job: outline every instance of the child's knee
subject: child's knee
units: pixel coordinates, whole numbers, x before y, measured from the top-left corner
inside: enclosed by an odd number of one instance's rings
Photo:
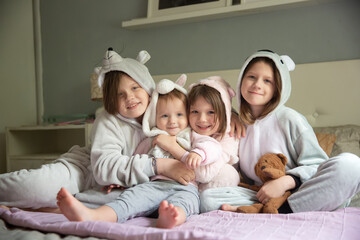
[[[331,163],[335,166],[333,166],[333,171],[335,171],[336,176],[340,177],[343,176],[343,179],[349,179],[350,181],[354,181],[356,177],[360,182],[360,158],[354,154],[348,153],[343,153],[329,160],[334,162]]]
[[[208,212],[213,210],[217,210],[219,208],[214,207],[214,200],[212,194],[210,193],[211,191],[211,189],[203,191],[200,195],[200,213],[203,213]]]

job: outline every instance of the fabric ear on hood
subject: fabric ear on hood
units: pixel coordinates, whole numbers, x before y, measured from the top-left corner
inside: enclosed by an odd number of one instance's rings
[[[156,108],[159,94],[166,94],[172,91],[172,90],[176,89],[183,93],[187,96],[187,91],[183,87],[185,84],[187,79],[187,75],[183,74],[176,80],[176,82],[170,81],[172,80],[164,79],[160,80],[152,94],[150,103],[144,115],[142,125],[144,134],[148,137],[153,137],[159,134],[164,134],[168,135],[166,132],[156,128]]]
[[[205,79],[200,80],[196,83],[190,85],[189,88],[189,92],[194,86],[199,85],[206,85],[213,88],[219,92],[223,102],[225,106],[226,114],[226,123],[227,127],[226,128],[226,132],[230,131],[231,114],[232,104],[232,99],[235,95],[235,92],[231,87],[228,82],[227,82],[222,78],[219,76],[212,76]]]
[[[272,60],[279,71],[281,77],[282,85],[281,94],[281,98],[277,108],[285,104],[289,98],[291,93],[291,80],[289,71],[293,71],[295,68],[295,64],[293,60],[289,56],[285,55],[280,56],[276,53],[269,51],[263,50],[255,53],[247,58],[241,69],[237,84],[237,89],[236,87],[237,95],[238,106],[240,109],[241,101],[241,92],[240,87],[244,72],[248,65],[254,58],[261,57],[266,57]]]
[[[133,79],[150,95],[151,95],[155,87],[155,83],[148,69],[144,64],[151,58],[150,54],[146,50],[140,51],[136,59],[126,58],[121,57],[121,56],[110,48],[106,52],[102,62],[102,66],[95,68],[95,71],[98,75],[98,83],[101,88],[106,73],[112,71],[121,71],[127,74]]]

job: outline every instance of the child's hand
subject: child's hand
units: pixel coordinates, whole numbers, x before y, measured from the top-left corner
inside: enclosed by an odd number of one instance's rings
[[[160,134],[155,137],[154,138],[152,143],[154,148],[155,144],[156,145],[165,151],[169,152],[172,155],[177,159],[180,160],[181,158],[185,153],[186,152],[177,142],[176,136],[172,136],[161,134]]]
[[[167,158],[158,158],[157,161],[157,168],[158,174],[160,174],[172,179],[184,185],[188,185],[188,181],[189,182],[195,179],[195,174],[193,170],[188,169],[184,163],[175,159]]]
[[[202,159],[200,155],[194,152],[190,152],[186,158],[185,162],[188,168],[193,169],[195,169],[200,166],[200,165],[202,161]]]
[[[116,188],[122,190],[126,189],[126,188],[116,184],[110,184],[112,185],[105,186],[101,189],[104,191],[106,191],[107,194],[111,192],[112,190],[112,189]]]
[[[153,148],[156,144],[157,145],[162,149],[165,151],[170,152],[171,150],[171,146],[174,146],[172,145],[177,144],[176,140],[176,136],[171,136],[163,134],[160,134],[155,137],[154,138],[152,144]]]
[[[295,182],[293,178],[289,176],[286,175],[284,176],[274,180],[267,181],[261,188],[256,195],[258,199],[261,203],[265,204],[272,198],[277,198],[283,196],[285,193],[287,191],[294,188],[295,186]]]
[[[237,138],[240,139],[240,137],[245,137],[246,131],[245,125],[242,124],[240,120],[238,115],[236,113],[232,112],[230,126],[231,128],[229,133],[231,137],[232,136],[233,136],[235,132]]]

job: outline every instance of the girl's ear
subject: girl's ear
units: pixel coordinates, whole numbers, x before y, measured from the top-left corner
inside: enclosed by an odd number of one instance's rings
[[[187,76],[186,74],[182,74],[176,81],[175,83],[182,87],[184,86],[187,80]]]

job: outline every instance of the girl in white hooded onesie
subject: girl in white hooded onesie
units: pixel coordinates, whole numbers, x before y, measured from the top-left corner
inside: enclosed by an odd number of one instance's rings
[[[278,179],[267,182],[257,193],[241,187],[235,187],[210,189],[201,193],[201,211],[205,212],[221,208],[222,210],[236,211],[239,205],[250,205],[257,202],[265,203],[271,198],[282,196],[288,190],[292,190],[292,194],[279,210],[280,213],[312,211],[331,211],[346,206],[351,198],[360,190],[360,158],[352,153],[343,153],[330,159],[319,145],[312,128],[303,116],[294,110],[289,108],[284,105],[290,96],[291,88],[290,72],[296,66],[289,56],[281,56],[270,51],[258,51],[247,59],[241,70],[237,85],[240,119],[247,125],[246,136],[240,140],[239,155],[239,165],[242,175],[249,184],[262,185],[261,180],[255,175],[254,166],[259,158],[266,153],[283,153],[287,158],[286,175]],[[245,203],[250,199],[253,203]]]

